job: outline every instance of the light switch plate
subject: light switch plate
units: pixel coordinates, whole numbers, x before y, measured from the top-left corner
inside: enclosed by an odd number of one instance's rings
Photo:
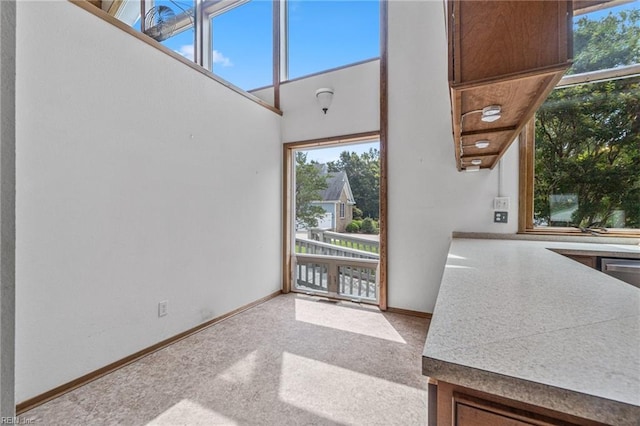
[[[509,197],[495,197],[494,200],[494,210],[508,211],[510,206],[510,201]]]

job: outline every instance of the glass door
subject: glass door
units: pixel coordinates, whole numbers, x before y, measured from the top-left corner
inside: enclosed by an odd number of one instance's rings
[[[293,151],[292,172],[292,228],[292,290],[312,294],[377,304],[379,299],[379,264],[380,250],[379,231],[380,163],[379,140],[370,140],[363,142],[311,149],[301,148]]]

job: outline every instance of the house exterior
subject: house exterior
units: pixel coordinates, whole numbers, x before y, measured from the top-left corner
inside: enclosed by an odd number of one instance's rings
[[[326,214],[319,222],[318,227],[332,230],[336,232],[345,232],[347,225],[353,220],[353,208],[355,202],[347,175],[345,171],[333,173],[328,172],[324,164],[322,168],[322,173],[327,175],[327,188],[321,192],[322,199],[311,203],[321,207],[325,210]]]

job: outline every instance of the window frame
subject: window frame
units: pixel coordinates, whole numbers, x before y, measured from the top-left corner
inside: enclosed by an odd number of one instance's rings
[[[380,49],[377,56],[344,64],[333,68],[323,69],[313,73],[292,78],[288,76],[289,64],[289,42],[288,19],[289,0],[267,0],[272,2],[272,35],[273,45],[272,82],[268,85],[247,91],[214,74],[212,70],[212,30],[211,19],[252,0],[194,0],[194,41],[194,59],[188,59],[173,51],[144,33],[144,16],[151,4],[151,0],[141,0],[137,7],[140,14],[140,29],[136,29],[130,24],[120,20],[116,17],[125,6],[126,0],[115,3],[106,11],[86,0],[73,3],[139,39],[188,65],[250,99],[281,115],[280,104],[280,88],[281,84],[323,74],[377,60],[383,62],[385,56],[383,39],[387,24],[386,10],[388,0],[375,0],[379,2],[378,25]],[[274,88],[273,102],[264,101],[251,93],[268,88]],[[181,21],[181,30],[189,28],[185,19]]]
[[[293,253],[292,248],[295,235],[291,225],[295,216],[293,191],[292,186],[295,182],[295,177],[292,166],[295,161],[295,151],[307,148],[325,147],[369,141],[376,139],[380,142],[380,213],[379,222],[380,230],[379,288],[378,306],[383,312],[389,308],[388,301],[387,265],[388,264],[387,247],[388,242],[387,237],[387,150],[386,146],[387,132],[387,121],[385,117],[381,122],[381,130],[360,133],[294,142],[283,143],[282,212],[282,270],[283,282],[282,289],[283,293],[290,293],[294,287],[292,273],[294,264],[292,260]],[[381,108],[381,116],[386,117],[386,108]],[[386,104],[386,91],[382,90],[383,98]],[[381,75],[381,80],[386,80],[386,73]],[[386,17],[386,7],[382,12]],[[383,40],[387,40],[385,35]]]
[[[204,68],[213,73],[213,59],[211,53],[213,46],[213,26],[211,22],[214,18],[243,5],[251,0],[242,0],[220,1],[219,2],[208,0],[201,5],[201,9],[198,13],[201,29],[197,37],[196,48],[198,58],[197,63]]]
[[[250,3],[255,0],[225,0],[217,1],[207,0],[200,13],[201,35],[201,40],[198,40],[199,46],[197,50],[199,55],[200,60],[199,64],[212,73],[217,75],[214,71],[214,66],[212,52],[214,48],[214,26],[212,22],[215,18]],[[277,30],[278,23],[276,16],[279,12],[276,7],[281,2],[277,0],[272,0],[271,33],[272,40],[271,55],[272,66],[270,67],[271,73],[271,78],[269,84],[247,89],[240,88],[249,93],[265,88],[274,86],[275,80],[279,71],[274,65],[278,58],[277,52],[278,48],[277,44],[279,37]],[[279,102],[273,106],[279,109]]]
[[[291,78],[289,72],[290,61],[289,42],[290,33],[289,28],[289,6],[290,0],[274,0],[282,5],[279,12],[279,30],[280,45],[278,49],[278,60],[279,70],[278,83],[286,83],[299,80],[365,63],[381,59],[383,55],[380,49],[378,55],[373,57],[358,60],[333,67],[323,69]],[[383,15],[379,12],[378,19],[378,29],[381,39],[383,32]],[[379,10],[381,10],[382,4],[389,0],[371,0],[378,2]],[[275,31],[276,25],[273,26]]]
[[[535,114],[519,134],[519,179],[518,202],[519,211],[518,216],[518,234],[547,235],[592,236],[592,234],[583,232],[578,229],[570,227],[536,227],[533,222],[534,216],[535,149]],[[579,84],[594,83],[640,75],[640,63],[616,68],[596,70],[583,73],[564,76],[556,86],[556,88],[566,87]],[[602,0],[593,2],[586,2],[578,7],[574,7],[574,16],[586,14],[594,11],[606,9],[629,2],[629,0]],[[604,236],[615,237],[640,238],[640,228],[609,228]]]
[[[545,235],[593,236],[592,234],[583,232],[578,229],[570,227],[536,227],[533,222],[534,216],[534,192],[535,170],[535,114],[519,135],[519,210],[518,233]],[[564,76],[555,88],[561,88],[579,84],[597,83],[614,79],[626,78],[640,75],[640,64],[631,65],[617,68],[600,70],[579,74]],[[640,238],[640,228],[609,228],[603,236]]]

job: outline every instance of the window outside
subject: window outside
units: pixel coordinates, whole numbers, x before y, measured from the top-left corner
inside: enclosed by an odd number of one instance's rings
[[[195,44],[194,46],[195,34],[195,1],[157,0],[149,5],[144,19],[145,27],[145,33],[159,42],[190,60],[194,61]],[[141,28],[138,21],[137,29]]]
[[[212,48],[208,68],[215,74],[244,90],[251,90],[273,84],[273,56],[272,1],[253,0],[214,16],[211,20],[211,44]]]
[[[380,156],[378,140],[355,144],[300,150],[293,152],[295,183],[293,189],[295,216],[291,225],[294,229],[295,237],[292,248],[295,267],[293,290],[308,293],[327,294],[334,297],[376,304],[379,299],[379,275],[377,270],[380,256],[379,227]]]
[[[200,5],[203,14],[196,14],[196,0],[158,0],[145,2],[147,14],[140,18],[140,0],[124,0],[113,15],[140,32],[142,22],[145,22],[145,33],[170,49],[190,60],[195,62],[236,86],[247,91],[273,85],[273,59],[274,53],[273,4],[272,0],[203,0]],[[281,40],[287,51],[282,51],[284,68],[280,79],[284,81],[380,57],[380,4],[378,0],[287,0],[281,4],[286,12],[287,31],[281,33]]]
[[[640,228],[640,101],[640,77],[638,69],[628,66],[640,63],[640,11],[636,2],[607,10],[576,17],[574,21],[574,64],[568,74],[593,73],[593,78],[584,78],[584,82],[555,89],[536,114],[535,139],[534,227],[577,227],[590,232],[605,232],[605,228]],[[616,68],[624,71],[598,82],[597,71]]]
[[[291,79],[369,59],[380,57],[380,21],[379,2],[370,0],[354,1],[330,1],[292,0],[287,2],[288,44],[288,74],[286,79]]]

